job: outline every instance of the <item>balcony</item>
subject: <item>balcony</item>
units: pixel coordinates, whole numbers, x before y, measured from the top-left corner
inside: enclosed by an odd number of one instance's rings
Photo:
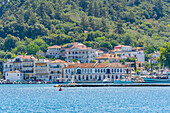
[[[35,67],[33,65],[29,66],[27,65],[23,65],[23,67]]]

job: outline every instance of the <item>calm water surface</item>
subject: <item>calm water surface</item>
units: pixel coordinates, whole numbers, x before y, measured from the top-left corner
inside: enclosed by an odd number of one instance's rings
[[[0,112],[85,112],[83,113],[94,112],[100,113],[107,112],[117,112],[121,113],[128,112],[126,113],[132,112],[136,113],[143,112],[157,112],[170,113],[170,87],[95,87],[87,87],[63,88],[63,91],[61,92],[58,91],[59,88],[54,88],[52,84],[38,85],[0,85]]]

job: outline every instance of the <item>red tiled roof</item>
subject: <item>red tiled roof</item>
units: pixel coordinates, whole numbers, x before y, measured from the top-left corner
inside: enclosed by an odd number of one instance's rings
[[[95,65],[95,63],[78,63],[80,64],[76,63],[78,64],[73,64],[66,67],[67,68],[79,68],[77,67],[84,68],[93,68]]]
[[[98,59],[122,59],[120,57],[115,54],[103,54],[100,56],[95,58]]]
[[[19,71],[8,71],[10,72],[5,72],[8,73],[22,73]]]
[[[50,62],[51,63],[68,63],[62,60],[58,59]]]
[[[28,59],[35,58],[31,55],[20,55],[16,56],[19,57],[23,59]]]
[[[96,63],[98,64],[94,63],[81,63],[79,64],[75,64],[65,67],[66,68],[79,68],[77,67],[84,68],[108,68],[106,67],[115,68],[122,68],[120,67],[125,68],[128,66],[122,65],[122,67],[120,63]]]
[[[48,49],[55,48],[61,48],[61,46],[55,45],[48,47]]]

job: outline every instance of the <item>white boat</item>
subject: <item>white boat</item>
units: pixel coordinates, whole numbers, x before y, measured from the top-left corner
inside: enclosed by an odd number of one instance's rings
[[[65,78],[57,78],[55,82],[52,83],[71,83],[71,79]]]
[[[112,83],[110,82],[112,81],[107,78],[103,80],[103,83]]]
[[[135,83],[135,81],[130,79],[116,79],[115,78],[114,83]]]

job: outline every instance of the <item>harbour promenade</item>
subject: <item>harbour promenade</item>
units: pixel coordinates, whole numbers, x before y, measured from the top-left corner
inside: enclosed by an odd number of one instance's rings
[[[165,84],[147,84],[143,83],[141,84],[66,84],[58,85],[54,85],[54,87],[159,87],[157,86],[162,87],[170,87],[170,84],[169,83]]]

